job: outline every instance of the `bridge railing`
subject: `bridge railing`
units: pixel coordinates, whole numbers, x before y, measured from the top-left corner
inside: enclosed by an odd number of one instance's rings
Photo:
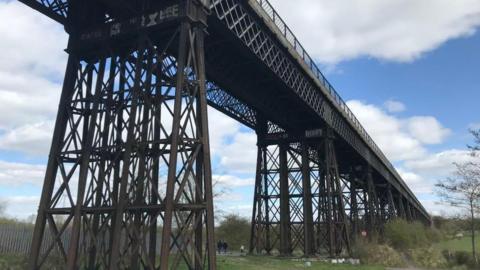
[[[396,173],[396,170],[363,127],[350,109],[332,85],[326,78],[315,63],[312,58],[307,52],[287,25],[275,10],[268,0],[255,0],[263,9],[283,35],[296,51],[302,58],[305,64],[306,64],[327,90],[333,100],[341,109],[349,119],[359,133],[371,148],[385,164],[389,168]]]

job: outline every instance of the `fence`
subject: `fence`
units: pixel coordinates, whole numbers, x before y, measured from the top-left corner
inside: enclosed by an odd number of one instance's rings
[[[17,223],[15,224],[0,224],[0,255],[5,254],[29,256],[30,246],[32,241],[34,225]],[[50,231],[46,230],[44,235],[45,239],[43,242],[41,253],[44,253],[50,246],[50,244],[54,242],[54,236]],[[61,236],[63,247],[69,247],[70,237],[69,228]],[[157,232],[156,249],[157,253],[160,254],[161,234]],[[126,239],[126,235],[124,233],[121,237],[122,241],[122,245],[125,244]],[[146,236],[147,244],[150,237]],[[54,252],[60,252],[55,247]],[[176,251],[175,246],[171,251]]]
[[[33,234],[33,226],[24,224],[0,224],[0,254],[10,254],[27,255],[29,252]]]

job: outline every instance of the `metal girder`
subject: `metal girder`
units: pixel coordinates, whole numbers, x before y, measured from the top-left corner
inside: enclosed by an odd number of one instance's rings
[[[66,23],[68,11],[68,4],[67,0],[17,0],[36,10],[61,24],[65,25]]]

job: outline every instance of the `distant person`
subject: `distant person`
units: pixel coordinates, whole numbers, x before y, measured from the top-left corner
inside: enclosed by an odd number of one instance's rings
[[[223,247],[222,239],[221,241],[220,239],[217,243],[217,251],[220,255],[221,254]]]
[[[245,251],[245,249],[244,245],[241,245],[240,250],[241,255],[243,255]]]
[[[228,244],[225,240],[223,244],[224,253],[227,254],[228,248]]]

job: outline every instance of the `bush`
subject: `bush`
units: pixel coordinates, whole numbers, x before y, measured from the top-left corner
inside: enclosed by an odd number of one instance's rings
[[[445,258],[450,266],[464,266],[469,268],[472,269],[478,269],[476,268],[475,268],[476,264],[473,257],[471,253],[466,251],[457,251],[453,252],[446,250],[445,249],[442,253]]]
[[[410,250],[408,254],[410,258],[415,265],[419,267],[432,268],[443,268],[448,266],[448,262],[439,250],[438,250],[431,247],[427,248],[423,248]]]
[[[410,223],[402,219],[397,219],[387,223],[385,226],[385,240],[388,244],[397,249],[401,250],[405,250],[409,249],[426,247],[435,242],[440,241],[443,237],[440,231],[426,227],[422,224],[418,222]]]
[[[381,265],[387,267],[401,267],[406,265],[400,253],[391,247],[387,245],[383,244],[382,245],[368,242],[367,241],[358,239],[353,249],[353,253],[354,257],[359,258],[362,264],[366,264]]]

